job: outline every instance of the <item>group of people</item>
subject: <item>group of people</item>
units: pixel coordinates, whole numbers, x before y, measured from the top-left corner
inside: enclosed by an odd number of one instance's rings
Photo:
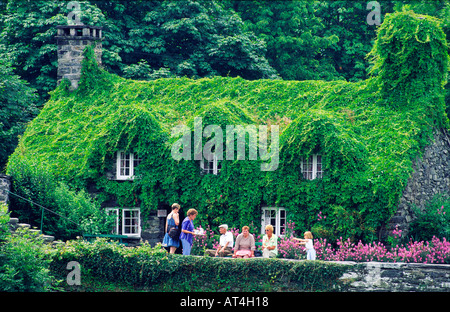
[[[173,254],[182,243],[183,255],[190,255],[194,235],[203,235],[203,233],[195,233],[194,228],[193,221],[199,213],[194,209],[188,209],[186,218],[182,221],[180,229],[179,211],[180,205],[178,203],[173,204],[171,213],[167,216],[166,229],[166,233],[163,240],[163,245],[169,247],[169,252]],[[234,242],[233,234],[229,231],[227,223],[219,226],[220,237],[218,249],[212,249],[206,250],[205,254],[214,257],[226,257],[230,255],[234,258],[254,258],[256,249],[254,236],[250,234],[248,226],[244,226],[241,233],[236,237],[236,242]],[[276,258],[278,254],[278,237],[274,233],[273,225],[267,225],[265,228],[265,233],[262,244],[262,257],[267,258]],[[315,260],[316,254],[313,244],[313,234],[308,231],[304,233],[304,239],[292,238],[300,242],[297,244],[305,245],[307,253],[307,260]],[[179,236],[176,234],[179,230]]]
[[[183,221],[181,225],[181,230],[178,234],[180,222],[179,217],[179,213],[180,205],[175,202],[172,206],[172,212],[167,216],[166,229],[166,233],[163,240],[163,245],[169,247],[169,252],[174,254],[176,250],[180,245],[180,240],[181,242],[183,251],[183,255],[190,255],[193,241],[193,235],[195,235],[193,221],[199,213],[194,209],[189,209],[187,212],[187,217]],[[172,235],[172,230],[174,230]]]

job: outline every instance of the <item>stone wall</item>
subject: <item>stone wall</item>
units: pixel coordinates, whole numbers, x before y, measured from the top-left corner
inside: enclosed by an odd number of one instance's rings
[[[158,243],[163,241],[164,236],[165,220],[167,219],[158,217],[155,215],[150,215],[147,219],[141,220],[141,224],[143,228],[141,235],[142,240],[147,242],[154,246]]]
[[[345,290],[359,292],[371,292],[375,291],[390,292],[422,291],[431,292],[450,292],[450,265],[446,264],[428,264],[406,263],[392,263],[370,262],[365,263],[347,262],[335,262],[341,264],[350,265],[350,269],[340,278],[346,285]]]
[[[444,130],[435,133],[433,142],[424,149],[423,156],[413,162],[413,172],[409,179],[406,187],[399,201],[398,210],[395,216],[392,217],[389,224],[388,231],[392,231],[397,225],[407,236],[408,226],[414,218],[414,214],[411,208],[413,205],[422,208],[438,194],[450,194],[450,139],[447,132]]]
[[[10,190],[11,180],[10,182],[10,177],[5,175],[0,174],[0,203],[7,203],[9,198],[9,194],[8,191]]]

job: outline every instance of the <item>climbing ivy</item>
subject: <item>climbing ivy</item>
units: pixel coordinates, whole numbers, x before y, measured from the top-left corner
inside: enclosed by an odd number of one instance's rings
[[[241,78],[218,77],[205,79],[167,78],[150,81],[127,80],[108,73],[96,66],[92,48],[86,49],[82,77],[78,91],[68,92],[68,83],[64,82],[56,89],[38,117],[31,122],[9,162],[8,170],[12,173],[18,157],[28,157],[47,164],[52,174],[75,188],[95,188],[99,202],[115,199],[122,205],[140,206],[144,216],[162,204],[180,203],[183,209],[196,208],[200,213],[195,222],[215,228],[220,222],[239,227],[251,223],[260,224],[261,206],[286,207],[289,220],[295,221],[298,231],[313,229],[315,234],[324,237],[348,236],[370,240],[395,212],[399,198],[412,171],[412,164],[432,137],[433,130],[449,126],[443,99],[443,90],[448,64],[446,41],[438,20],[407,11],[386,16],[373,49],[369,56],[373,63],[370,79],[356,83],[340,82],[264,80],[248,81]],[[222,160],[220,175],[203,175],[192,151],[191,160],[173,160],[170,149],[180,136],[171,136],[174,126],[185,125],[193,135],[195,117],[202,117],[203,126],[219,124],[225,136],[226,125],[278,125],[280,130],[279,168],[274,171],[260,171],[262,159],[249,160],[249,138],[246,142],[246,160]],[[112,170],[117,150],[135,152],[143,159],[133,182],[120,182],[109,178],[105,171]],[[323,179],[305,180],[300,171],[300,160],[313,154],[323,155]],[[225,144],[237,144],[235,137]],[[209,138],[202,137],[203,145]],[[328,218],[317,218],[318,213]]]

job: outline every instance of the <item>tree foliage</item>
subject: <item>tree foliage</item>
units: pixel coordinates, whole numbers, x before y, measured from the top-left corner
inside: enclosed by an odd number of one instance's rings
[[[292,80],[334,80],[339,78],[339,74],[335,70],[330,58],[325,55],[324,51],[338,42],[339,38],[332,32],[324,35],[325,26],[316,12],[314,1],[278,1],[256,0],[254,1],[228,1],[228,5],[234,9],[243,19],[247,29],[253,32],[267,43],[267,57],[270,63],[278,72],[283,79]]]
[[[14,150],[18,142],[18,137],[25,129],[26,123],[36,116],[38,112],[36,106],[36,97],[35,90],[29,86],[26,82],[16,75],[13,74],[13,69],[9,63],[4,59],[0,59],[0,144],[0,172],[2,172],[6,164],[8,157]]]
[[[276,78],[276,72],[265,59],[266,44],[252,33],[244,30],[243,23],[239,16],[231,10],[225,10],[217,1],[198,1],[188,0],[184,1],[81,1],[81,23],[103,27],[103,65],[110,71],[130,78],[147,79],[160,76],[165,71],[173,76],[206,77],[218,75],[223,76],[240,76],[247,79]],[[67,2],[10,0],[7,4],[6,12],[0,19],[4,26],[0,42],[0,54],[9,56],[16,67],[16,73],[25,78],[39,93],[43,100],[48,99],[48,93],[56,87],[56,72],[57,62],[55,38],[57,25],[67,25]]]

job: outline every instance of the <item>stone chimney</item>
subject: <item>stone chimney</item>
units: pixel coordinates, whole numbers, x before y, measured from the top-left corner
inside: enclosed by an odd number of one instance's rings
[[[68,26],[57,26],[57,46],[58,60],[57,81],[58,85],[63,78],[69,79],[71,83],[70,91],[77,89],[81,74],[81,64],[83,57],[83,50],[88,45],[93,45],[98,65],[101,66],[102,44],[102,27],[82,25],[70,25]]]

